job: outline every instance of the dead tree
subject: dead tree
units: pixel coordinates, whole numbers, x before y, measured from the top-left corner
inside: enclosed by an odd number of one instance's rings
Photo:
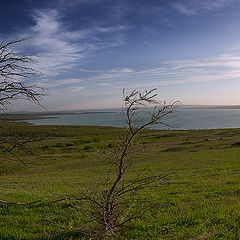
[[[149,91],[141,92],[134,90],[127,96],[123,91],[124,101],[124,111],[126,116],[127,130],[124,139],[118,141],[114,149],[105,153],[105,156],[108,160],[110,164],[110,170],[105,172],[106,176],[103,181],[95,181],[94,185],[86,191],[82,191],[81,193],[86,203],[84,212],[93,220],[98,224],[99,228],[97,234],[113,233],[126,223],[134,219],[143,215],[146,209],[132,215],[128,214],[130,207],[144,204],[144,202],[136,197],[136,193],[141,190],[147,188],[152,187],[156,185],[169,175],[169,173],[146,176],[143,171],[136,176],[133,180],[129,180],[126,176],[126,172],[130,170],[134,163],[134,162],[130,157],[135,147],[133,145],[135,137],[139,134],[140,131],[155,124],[162,124],[166,125],[166,118],[175,113],[180,103],[177,101],[170,103],[156,101],[157,94],[154,94],[155,88]]]
[[[39,72],[30,66],[34,63],[34,55],[23,55],[14,50],[15,45],[28,39],[22,38],[11,41],[4,40],[0,42],[0,112],[8,110],[12,105],[14,101],[21,99],[25,99],[33,102],[39,104],[42,96],[40,92],[42,89],[33,84],[28,85],[27,81],[39,75]]]
[[[10,41],[4,40],[0,42],[0,114],[4,113],[12,107],[15,101],[20,100],[27,100],[35,103],[39,105],[43,95],[42,91],[43,89],[33,84],[28,84],[29,81],[41,74],[32,67],[35,61],[33,55],[26,55],[22,54],[16,50],[14,50],[15,45],[24,41],[28,38],[23,38]],[[24,145],[27,143],[26,139],[21,139],[9,140],[6,136],[10,128],[6,129],[1,129],[0,136],[0,152],[3,159],[0,159],[0,165],[2,161],[6,161],[6,155],[8,155],[19,161],[23,163],[23,162],[18,155],[13,152],[17,149],[28,152]]]

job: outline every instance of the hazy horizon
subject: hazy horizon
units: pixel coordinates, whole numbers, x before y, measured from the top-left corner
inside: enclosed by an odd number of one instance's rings
[[[17,50],[23,54],[34,54],[38,56],[38,63],[32,66],[42,73],[41,77],[32,80],[28,84],[36,84],[47,89],[45,98],[42,103],[49,111],[64,109],[86,109],[117,108],[121,107],[122,101],[121,91],[124,87],[128,92],[134,89],[143,90],[158,87],[159,99],[168,101],[179,100],[185,105],[240,105],[240,31],[238,27],[240,19],[240,2],[236,0],[175,0],[169,1],[161,0],[157,1],[149,0],[121,0],[117,1],[105,0],[45,0],[41,1],[25,0],[20,1],[14,0],[9,1],[3,0],[1,4],[1,10],[0,20],[5,23],[0,26],[1,39],[10,40],[25,37],[32,38],[18,45]],[[14,106],[13,111],[41,111],[40,107],[26,101],[22,102],[18,101]]]
[[[92,108],[72,109],[51,109],[53,110],[45,109],[40,110],[42,109],[28,110],[30,111],[24,110],[19,110],[9,109],[9,111],[4,112],[0,113],[1,114],[17,114],[40,113],[38,114],[45,113],[62,113],[67,112],[72,113],[76,113],[79,111],[88,112],[100,111],[98,112],[111,111],[121,111],[122,109],[122,107],[117,107],[119,108]],[[185,109],[215,109],[240,109],[240,104],[238,105],[184,105],[180,106],[178,110]]]

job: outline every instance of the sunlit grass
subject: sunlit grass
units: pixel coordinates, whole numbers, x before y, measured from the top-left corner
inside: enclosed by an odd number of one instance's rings
[[[137,142],[141,147],[141,151],[133,156],[137,161],[127,176],[132,177],[147,166],[145,174],[174,171],[158,188],[151,189],[141,192],[141,197],[152,201],[158,205],[146,213],[142,219],[137,219],[127,225],[123,233],[112,239],[240,239],[239,225],[240,217],[240,160],[239,129],[226,129],[224,130],[166,131],[148,130],[141,133]],[[96,179],[104,174],[108,163],[98,153],[101,149],[112,148],[116,142],[116,136],[122,134],[123,130],[118,128],[95,127],[59,126],[26,126],[20,125],[11,128],[4,137],[13,138],[25,137],[34,140],[27,145],[38,157],[29,156],[19,153],[23,158],[33,162],[27,168],[10,159],[1,165],[0,178],[0,199],[25,202],[41,199],[47,202],[64,197],[79,198],[79,190],[90,185],[92,178]],[[59,203],[47,204],[38,204],[31,206],[0,205],[0,239],[85,239],[81,230],[86,223],[85,217],[80,210],[82,201],[64,201]],[[2,152],[1,158],[7,158]],[[1,131],[4,131],[6,126],[2,126]]]

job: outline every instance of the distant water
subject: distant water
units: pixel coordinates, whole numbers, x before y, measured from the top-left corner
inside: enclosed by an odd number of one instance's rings
[[[205,129],[228,128],[240,128],[240,109],[182,109],[174,115],[176,116],[164,120],[164,122],[172,126],[172,127],[161,125],[161,124],[152,126],[152,128],[157,129]],[[88,125],[105,126],[122,127],[126,125],[124,115],[123,113],[114,111],[107,112],[89,112],[79,113],[64,115],[56,115],[48,116],[49,118],[45,119],[27,120],[27,122],[37,125]]]

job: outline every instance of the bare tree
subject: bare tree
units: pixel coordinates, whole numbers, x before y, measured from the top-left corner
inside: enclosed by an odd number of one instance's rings
[[[103,180],[99,181],[95,181],[94,185],[86,191],[81,191],[82,197],[86,200],[86,204],[84,212],[93,220],[98,224],[100,230],[96,233],[99,234],[114,233],[122,226],[133,219],[142,216],[145,212],[146,208],[139,213],[130,214],[129,211],[132,206],[138,206],[145,202],[139,199],[136,193],[140,190],[158,185],[161,181],[169,175],[169,173],[146,176],[143,169],[135,178],[131,180],[126,177],[127,170],[129,173],[132,165],[133,167],[134,161],[130,157],[134,151],[134,140],[140,131],[155,124],[162,124],[166,125],[166,118],[175,113],[180,104],[178,101],[172,102],[173,103],[160,102],[156,100],[157,94],[153,94],[156,89],[142,92],[134,90],[127,96],[123,91],[124,101],[124,110],[126,115],[127,129],[125,136],[122,140],[118,140],[116,146],[113,150],[107,151],[104,156],[107,158],[110,164],[110,168]]]
[[[4,40],[0,42],[0,113],[8,110],[12,107],[14,102],[21,99],[30,101],[40,105],[40,101],[43,95],[42,92],[43,89],[31,84],[26,83],[33,78],[37,77],[40,73],[31,67],[34,63],[34,55],[24,55],[14,49],[15,45],[24,41],[28,38],[21,38],[12,41],[8,41]],[[18,150],[22,151],[29,152],[25,146],[25,144],[30,140],[22,139],[10,139],[6,137],[9,132],[9,128],[5,129],[1,129],[0,136],[0,152],[3,159],[0,159],[0,165],[2,161],[6,161],[6,156],[10,156],[19,161],[24,163],[20,158],[14,151],[18,149]]]
[[[27,85],[26,82],[30,79],[39,75],[39,72],[32,68],[31,66],[34,61],[34,55],[22,55],[13,49],[15,45],[28,39],[26,38],[22,38],[11,41],[4,40],[0,42],[0,111],[4,111],[8,109],[12,106],[13,101],[21,99],[25,99],[33,102],[39,104],[41,99],[42,94],[40,92],[41,88],[40,88],[35,85]]]

